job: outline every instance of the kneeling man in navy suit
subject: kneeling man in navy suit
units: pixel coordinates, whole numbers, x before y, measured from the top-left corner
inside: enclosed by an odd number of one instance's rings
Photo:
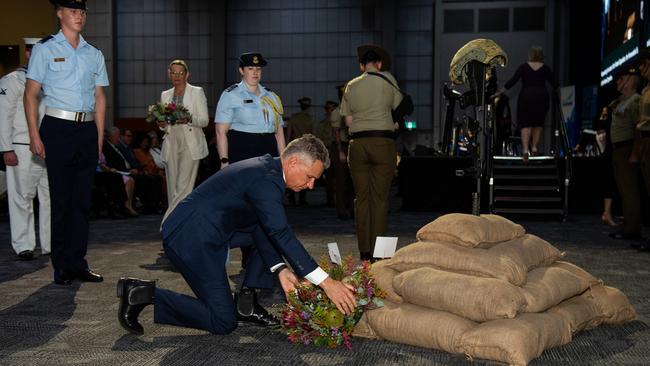
[[[156,287],[154,282],[125,277],[118,281],[117,291],[120,302],[118,317],[121,325],[130,333],[143,334],[143,328],[138,321],[138,316],[147,305],[154,304],[154,322],[206,330],[215,334],[227,334],[235,329],[239,321],[248,321],[263,325],[276,325],[279,321],[257,303],[254,288],[271,288],[276,274],[284,291],[292,291],[299,282],[298,276],[320,286],[342,313],[350,314],[356,306],[353,287],[330,278],[317,264],[297,239],[288,223],[283,204],[283,195],[286,187],[296,192],[313,187],[315,181],[329,165],[328,151],[322,142],[312,135],[306,135],[291,142],[278,159],[267,155],[246,160],[233,164],[215,174],[199,186],[175,208],[162,224],[163,245],[168,258],[180,272],[197,297],[193,297]],[[241,291],[233,299],[225,267],[229,249],[243,243],[253,243]]]

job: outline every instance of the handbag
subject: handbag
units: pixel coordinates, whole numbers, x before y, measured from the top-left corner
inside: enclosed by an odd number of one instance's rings
[[[397,123],[401,123],[405,116],[412,114],[414,109],[412,98],[409,94],[403,92],[395,85],[385,76],[379,73],[373,72],[368,72],[368,74],[380,77],[383,79],[396,89],[402,94],[402,100],[396,108],[391,111],[393,121]]]

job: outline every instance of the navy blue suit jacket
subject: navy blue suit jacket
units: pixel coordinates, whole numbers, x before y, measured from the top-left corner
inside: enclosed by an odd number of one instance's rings
[[[299,276],[303,277],[316,269],[318,265],[297,239],[288,223],[283,203],[283,196],[286,188],[279,158],[272,158],[269,154],[235,163],[213,175],[199,186],[176,207],[163,223],[161,230],[165,243],[181,255],[192,251],[192,246],[198,245],[237,246],[237,234],[249,234],[252,238],[261,258],[268,268],[283,261],[281,255],[285,258]],[[198,236],[203,243],[174,240],[176,238],[187,238],[189,229],[194,237]]]

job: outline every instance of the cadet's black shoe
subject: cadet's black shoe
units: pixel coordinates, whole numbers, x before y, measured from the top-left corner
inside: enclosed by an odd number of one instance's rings
[[[34,259],[34,252],[31,250],[24,250],[19,253],[18,256],[20,260],[30,260]]]
[[[237,314],[237,320],[240,322],[248,322],[263,326],[279,326],[280,324],[279,320],[260,305],[257,301],[255,291],[251,289],[243,289],[237,294],[235,294],[235,303]]]
[[[360,252],[360,260],[364,261],[368,261],[372,260],[372,256],[371,256],[370,252]]]
[[[73,273],[74,278],[78,279],[83,282],[93,282],[97,283],[99,282],[103,282],[103,278],[101,275],[94,272],[89,269],[84,269],[86,270],[78,271]]]
[[[56,270],[55,268],[54,275],[54,282],[59,285],[69,285],[71,284],[74,277],[73,276],[69,271],[61,270]]]
[[[120,298],[120,305],[118,309],[118,321],[123,328],[131,333],[140,335],[144,333],[143,327],[138,321],[138,317],[142,310],[148,305],[153,304],[155,285],[155,281],[150,281],[131,278],[121,278],[117,284],[117,297]]]

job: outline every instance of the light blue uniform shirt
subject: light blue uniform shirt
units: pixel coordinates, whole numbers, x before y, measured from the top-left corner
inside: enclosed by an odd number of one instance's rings
[[[75,50],[60,31],[55,35],[49,39],[37,43],[33,48],[28,67],[27,77],[41,84],[43,89],[43,102],[45,106],[72,112],[95,112],[95,86],[109,86],[103,53],[85,41],[81,34],[78,46]]]
[[[278,126],[283,128],[282,113],[282,106],[280,98],[274,93],[261,85],[259,85],[260,95],[258,96],[249,91],[242,80],[240,83],[233,85],[225,90],[221,95],[216,109],[215,118],[215,123],[230,123],[230,130],[251,133],[275,133]]]

